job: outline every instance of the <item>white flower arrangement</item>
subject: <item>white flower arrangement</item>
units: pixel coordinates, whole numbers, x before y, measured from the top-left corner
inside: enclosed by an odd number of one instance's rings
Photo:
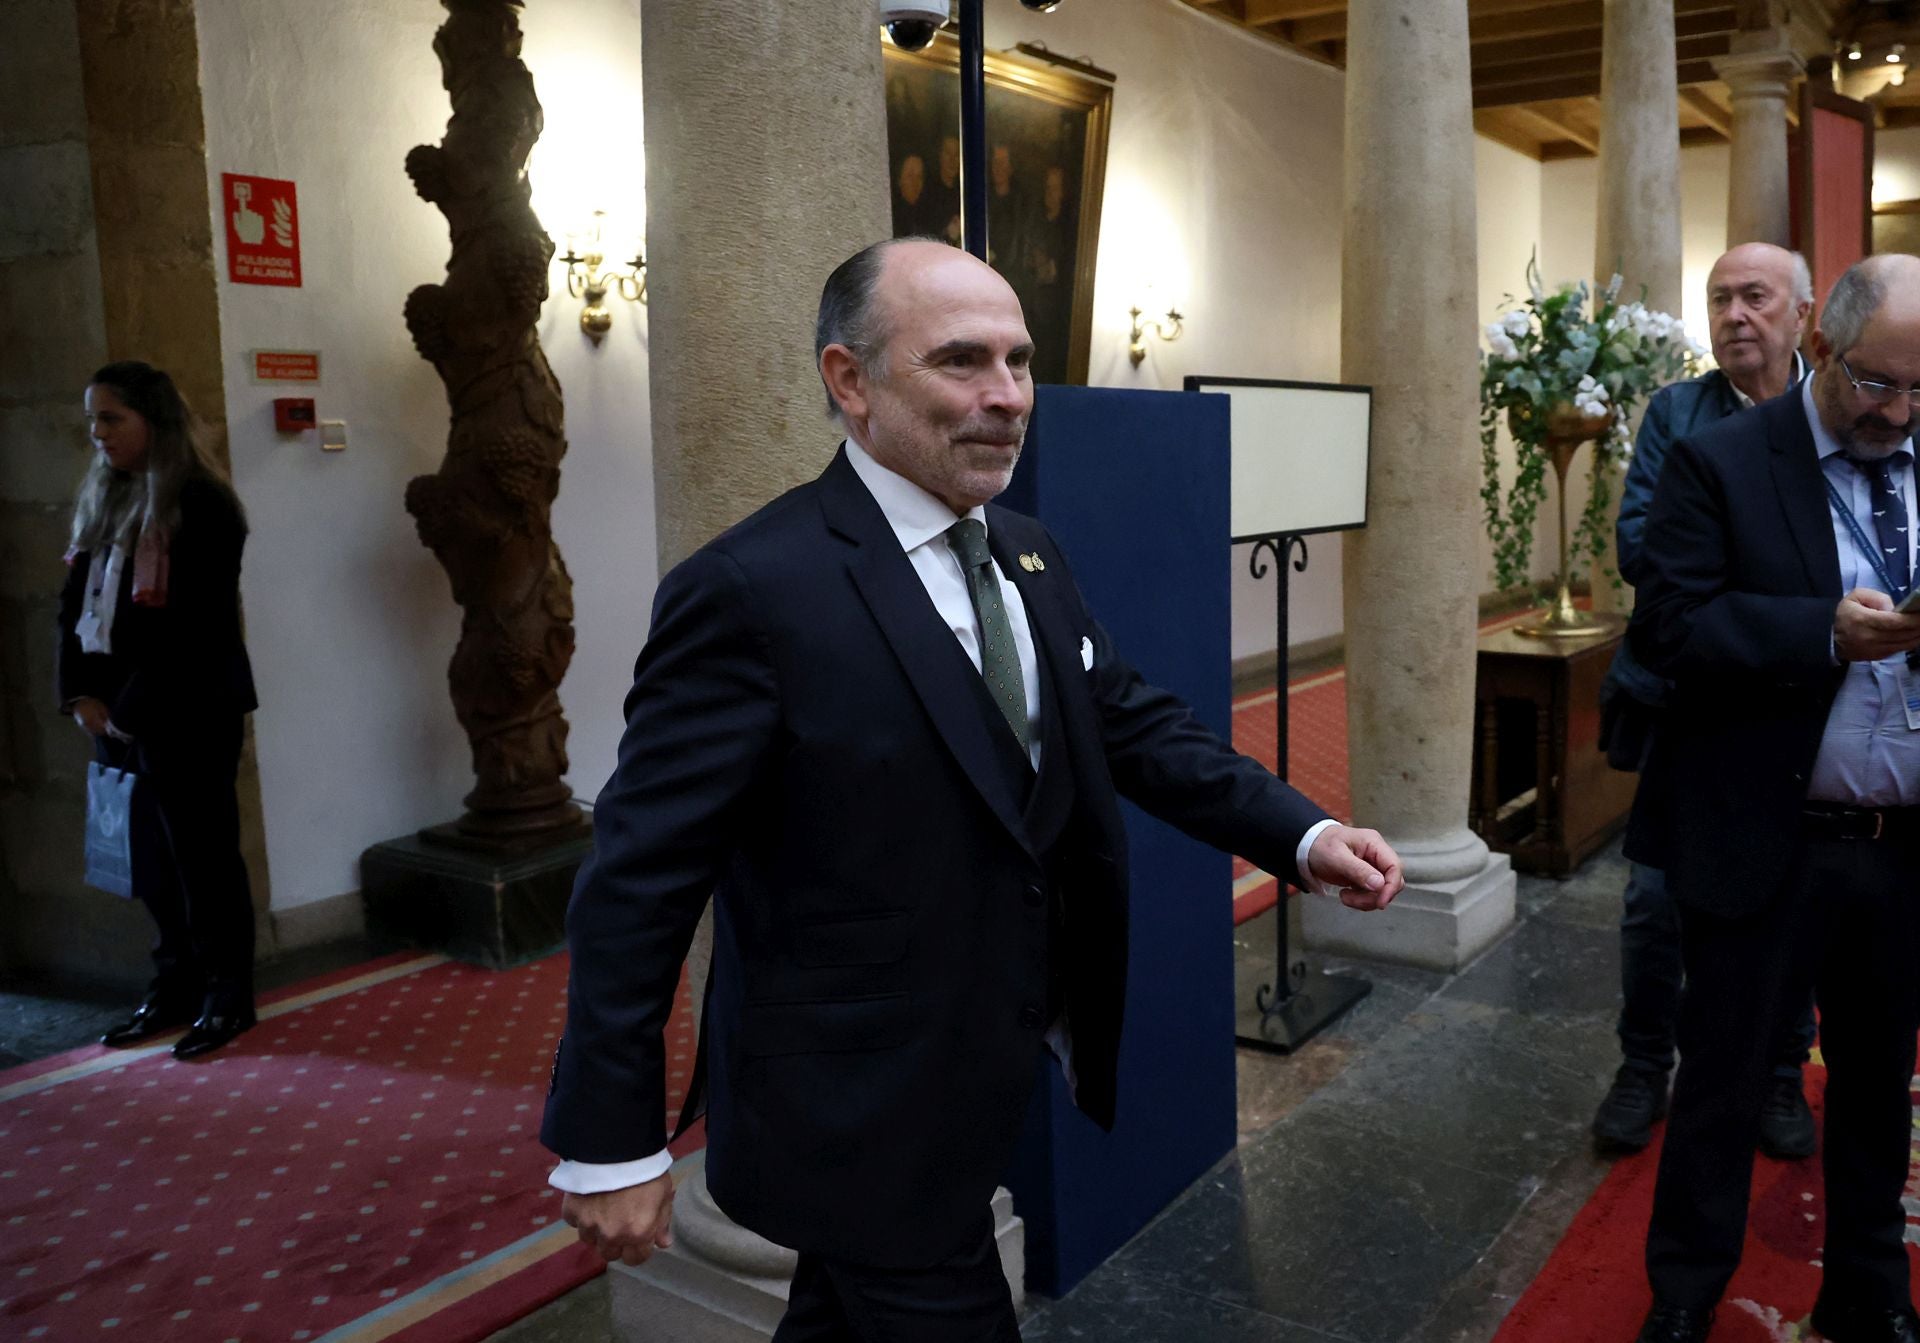
[[[1527,268],[1529,297],[1483,329],[1487,350],[1481,361],[1483,501],[1494,547],[1495,581],[1502,590],[1523,586],[1530,578],[1535,518],[1545,494],[1548,426],[1554,415],[1568,410],[1590,422],[1612,417],[1596,439],[1593,487],[1572,543],[1570,555],[1602,556],[1613,497],[1606,467],[1631,456],[1630,417],[1657,388],[1692,373],[1705,351],[1672,315],[1647,308],[1642,302],[1619,302],[1622,277],[1614,274],[1606,288],[1591,296],[1587,284],[1566,284],[1549,294],[1542,285],[1535,260]],[[1503,420],[1510,426],[1519,469],[1511,491],[1501,490],[1497,449],[1498,429]]]

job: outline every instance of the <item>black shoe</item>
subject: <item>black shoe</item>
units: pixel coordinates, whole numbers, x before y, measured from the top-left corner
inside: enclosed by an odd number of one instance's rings
[[[1814,1329],[1832,1343],[1920,1343],[1920,1316],[1911,1308],[1870,1308],[1832,1305],[1824,1301],[1816,1301],[1810,1320]]]
[[[1591,1128],[1599,1151],[1618,1153],[1636,1152],[1646,1147],[1651,1140],[1651,1127],[1666,1115],[1668,1106],[1666,1074],[1649,1072],[1624,1064],[1618,1071],[1597,1111]]]
[[[1798,1160],[1812,1155],[1816,1149],[1816,1127],[1809,1105],[1805,1098],[1800,1074],[1796,1073],[1792,1078],[1778,1077],[1773,1080],[1762,1112],[1759,1142],[1760,1150],[1768,1156],[1780,1160]]]
[[[192,1028],[173,1048],[174,1057],[182,1060],[197,1057],[219,1049],[256,1024],[256,1016],[251,1007],[237,1012],[204,1015],[194,1022]]]
[[[100,1038],[101,1044],[118,1047],[133,1045],[193,1022],[198,1014],[198,1003],[176,1004],[160,998],[150,997],[136,1008],[128,1020],[104,1032]]]
[[[1646,1318],[1636,1339],[1636,1343],[1706,1343],[1716,1314],[1713,1308],[1690,1309],[1656,1303]]]

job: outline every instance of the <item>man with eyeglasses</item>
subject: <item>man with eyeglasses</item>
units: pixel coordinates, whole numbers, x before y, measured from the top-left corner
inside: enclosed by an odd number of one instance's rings
[[[1672,443],[1798,386],[1806,370],[1798,351],[1812,299],[1811,277],[1804,257],[1780,247],[1758,242],[1735,246],[1716,261],[1707,279],[1709,330],[1716,368],[1659,390],[1647,404],[1623,487],[1616,532],[1619,568],[1624,580],[1638,586],[1646,574],[1642,546],[1650,500]],[[1638,1151],[1651,1142],[1653,1127],[1667,1112],[1679,1003],[1684,981],[1678,913],[1660,868],[1634,862],[1625,888],[1620,926],[1622,1005],[1617,1027],[1623,1061],[1591,1124],[1597,1150],[1606,1155]],[[1802,1071],[1815,1032],[1810,998],[1784,1019],[1760,1131],[1760,1151],[1778,1159],[1803,1159],[1815,1149],[1815,1124],[1804,1095]],[[1603,732],[1610,763],[1627,772],[1641,769],[1668,704],[1670,683],[1642,666],[1625,644],[1617,652],[1601,692]]]
[[[1780,1019],[1813,986],[1828,1077],[1823,1152],[1826,1226],[1822,1285],[1811,1325],[1832,1343],[1920,1343],[1920,1319],[1912,1305],[1902,1201],[1912,1142],[1910,1090],[1920,1007],[1920,680],[1909,655],[1920,648],[1920,616],[1895,610],[1914,587],[1916,518],[1912,437],[1920,388],[1920,258],[1888,254],[1857,263],[1833,287],[1812,342],[1815,370],[1799,389],[1676,443],[1656,490],[1645,538],[1646,571],[1629,637],[1643,663],[1673,681],[1671,708],[1651,751],[1626,846],[1630,858],[1662,869],[1679,908],[1687,986],[1679,1022],[1680,1063],[1645,1252],[1655,1303],[1638,1338],[1644,1343],[1702,1343],[1741,1253],[1756,1138]]]

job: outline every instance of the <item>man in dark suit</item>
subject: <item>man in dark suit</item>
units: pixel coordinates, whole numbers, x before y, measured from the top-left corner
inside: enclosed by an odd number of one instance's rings
[[[1920,681],[1907,656],[1920,646],[1920,617],[1893,610],[1914,584],[1913,398],[1920,397],[1920,259],[1892,254],[1858,263],[1834,286],[1814,337],[1815,372],[1794,392],[1715,424],[1675,446],[1656,491],[1645,539],[1646,570],[1630,635],[1643,663],[1674,682],[1671,710],[1653,745],[1627,839],[1630,858],[1663,869],[1679,909],[1687,988],[1678,1029],[1681,1058],[1646,1248],[1655,1304],[1639,1336],[1643,1343],[1701,1343],[1741,1254],[1754,1150],[1780,1019],[1813,984],[1829,1076],[1822,1157],[1827,1206],[1822,1288],[1811,1322],[1832,1343],[1920,1343],[1920,1321],[1911,1304],[1902,1197],[1912,1144],[1910,1093],[1920,1008]]]
[[[1037,1058],[1051,1044],[1091,1118],[1112,1124],[1127,947],[1127,847],[1117,803],[1122,795],[1190,833],[1364,908],[1383,907],[1401,888],[1400,862],[1375,832],[1346,828],[1198,724],[1178,700],[1141,682],[1087,610],[1065,560],[1038,522],[986,504],[1010,481],[1032,405],[1031,343],[1013,290],[974,257],[934,242],[902,241],[872,246],[839,266],[824,290],[815,340],[820,372],[848,440],[825,473],[726,532],[663,578],[631,695],[617,768],[595,810],[595,844],[568,911],[573,978],[541,1140],[566,1160],[554,1175],[567,1220],[605,1256],[636,1264],[670,1237],[661,1033],[697,918],[714,896],[714,963],[705,1019],[709,1190],[730,1217],[800,1255],[781,1339],[980,1343],[1018,1337],[992,1240],[988,1206],[1026,1110]]]

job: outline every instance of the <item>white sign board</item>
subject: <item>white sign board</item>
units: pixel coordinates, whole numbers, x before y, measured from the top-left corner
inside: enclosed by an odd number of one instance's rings
[[[1186,390],[1229,395],[1231,399],[1231,537],[1236,543],[1276,535],[1314,533],[1363,527],[1366,523],[1372,389],[1365,387],[1189,376]]]

